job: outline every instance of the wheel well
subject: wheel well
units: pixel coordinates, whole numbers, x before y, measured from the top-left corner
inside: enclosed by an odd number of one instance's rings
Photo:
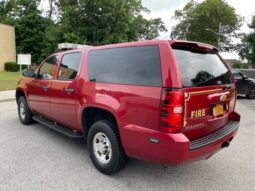
[[[25,97],[26,99],[25,94],[22,90],[17,90],[16,93],[16,100],[18,103],[18,99],[22,96],[24,96],[24,99]]]
[[[113,114],[110,112],[106,110],[94,107],[88,107],[83,110],[82,117],[82,123],[85,134],[85,136],[87,136],[90,128],[93,123],[99,120],[101,120],[106,119],[111,121],[115,126],[118,133],[119,133],[118,128],[117,122]]]

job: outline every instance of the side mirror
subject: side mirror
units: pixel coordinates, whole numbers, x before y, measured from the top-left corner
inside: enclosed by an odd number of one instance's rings
[[[244,74],[240,72],[239,74],[242,76],[243,80],[247,80],[248,78],[248,77],[244,75]]]
[[[248,77],[244,75],[243,74],[243,79],[246,80],[248,80]]]
[[[24,75],[22,76],[29,77],[34,77],[35,75],[34,70],[32,69],[28,69],[24,70],[22,74]]]

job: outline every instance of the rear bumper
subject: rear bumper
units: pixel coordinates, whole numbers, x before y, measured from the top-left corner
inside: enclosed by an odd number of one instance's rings
[[[142,160],[161,164],[165,165],[169,165],[173,166],[198,160],[207,159],[222,148],[222,144],[226,142],[231,141],[235,135],[237,131],[239,126],[240,116],[236,113],[238,119],[232,119],[223,127],[219,130],[205,137],[192,141],[190,141],[183,133],[172,134],[151,130],[141,127],[132,125],[122,126],[120,131],[122,143],[125,151],[128,156]]]
[[[190,146],[189,149],[191,150],[195,150],[206,146],[216,142],[220,140],[237,130],[239,126],[239,121],[229,121],[223,128],[209,135],[196,140],[190,142]]]

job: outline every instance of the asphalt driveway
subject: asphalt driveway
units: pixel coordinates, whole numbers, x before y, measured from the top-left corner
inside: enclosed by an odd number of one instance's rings
[[[27,126],[21,125],[18,119],[15,102],[8,102],[0,103],[0,191],[7,190],[13,191],[16,190],[77,190],[102,190],[106,191],[119,190],[123,191],[128,190],[191,190],[197,191],[212,190],[214,191],[219,190],[255,190],[255,100],[238,99],[237,110],[242,116],[241,126],[237,135],[229,147],[223,150],[208,160],[197,162],[183,166],[168,168],[132,159],[130,161],[123,170],[113,176],[105,176],[98,172],[93,166],[89,158],[85,142],[70,139],[37,123]]]

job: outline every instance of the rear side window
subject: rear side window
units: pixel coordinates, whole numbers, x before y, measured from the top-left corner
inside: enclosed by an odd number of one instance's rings
[[[80,63],[81,56],[81,52],[73,52],[75,53],[70,53],[63,55],[60,65],[59,71],[58,74],[58,79],[61,80],[71,80],[75,79],[75,78],[77,74]]]
[[[160,64],[159,51],[157,46],[141,46],[137,47],[129,47],[97,50],[94,50],[89,53],[89,59],[88,66],[89,80],[91,81],[112,83],[123,84],[139,85],[148,86],[161,86],[161,73]]]
[[[208,53],[200,51],[194,50],[191,48],[173,47],[174,54],[180,71],[183,85],[183,87],[193,87],[217,85],[226,84],[231,84],[232,82],[230,73],[227,68],[217,55],[218,54],[212,53]]]

